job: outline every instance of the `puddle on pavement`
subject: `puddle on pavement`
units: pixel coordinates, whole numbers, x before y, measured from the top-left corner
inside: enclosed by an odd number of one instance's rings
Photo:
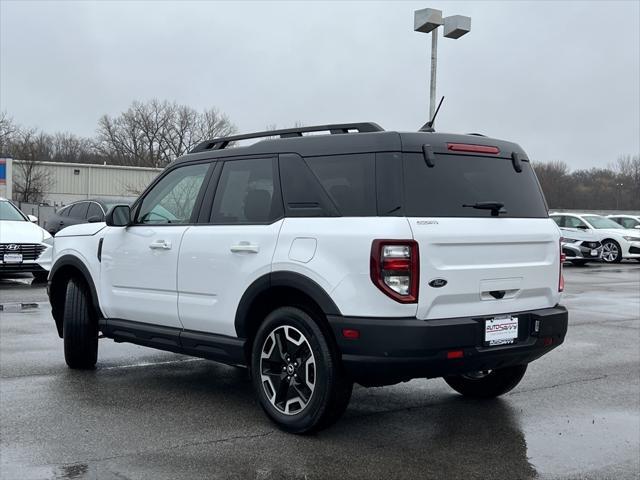
[[[532,431],[525,431],[528,458],[531,464],[541,476],[561,476],[585,474],[608,466],[623,464],[633,458],[637,459],[640,448],[640,416],[626,412],[596,412],[578,417],[572,416],[551,425],[543,421]]]
[[[4,479],[39,480],[98,480],[96,468],[84,463],[76,463],[67,465],[53,466],[31,466],[3,465],[0,469],[0,478]]]

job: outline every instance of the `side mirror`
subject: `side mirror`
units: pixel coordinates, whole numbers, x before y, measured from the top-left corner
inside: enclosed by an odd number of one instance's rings
[[[35,223],[37,223],[39,218],[33,215],[27,215],[28,218],[30,222]]]
[[[636,229],[640,229],[640,224],[639,224],[634,227]]]
[[[580,225],[576,227],[579,229],[582,230],[588,230],[588,227],[585,225]]]
[[[104,221],[104,218],[101,216],[96,215],[88,218],[87,221],[89,223],[96,223]]]
[[[131,211],[130,206],[126,205],[114,205],[107,213],[105,219],[107,226],[120,227],[125,227],[131,224]]]

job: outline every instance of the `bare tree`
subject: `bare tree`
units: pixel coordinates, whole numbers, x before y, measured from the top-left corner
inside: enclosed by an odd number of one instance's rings
[[[21,160],[13,162],[14,174],[14,183],[13,181],[14,196],[18,202],[35,203],[40,202],[45,194],[50,188],[52,183],[52,177],[49,169],[40,162],[29,160]]]
[[[546,163],[537,163],[533,165],[537,176],[545,195],[548,205],[552,208],[562,208],[560,207],[570,208],[567,204],[566,188],[565,186],[568,181],[569,170],[566,163],[559,161],[553,161]]]
[[[20,202],[35,203],[41,201],[43,196],[51,186],[52,180],[51,171],[39,160],[43,158],[47,159],[51,157],[51,139],[48,135],[31,130],[19,132],[18,138],[13,144],[13,155],[17,160],[13,164],[14,197]]]
[[[6,112],[2,111],[0,114],[0,156],[9,154],[9,146],[14,139],[18,131],[18,127],[13,121],[7,114]]]
[[[113,163],[141,166],[163,167],[179,156],[185,154],[199,142],[208,139],[233,133],[235,128],[228,118],[215,109],[198,112],[190,107],[164,101],[152,100],[146,103],[135,102],[122,114],[113,118],[106,115],[99,119],[97,149]]]

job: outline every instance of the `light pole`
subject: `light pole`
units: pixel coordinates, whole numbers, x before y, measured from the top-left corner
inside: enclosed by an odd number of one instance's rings
[[[616,183],[616,210],[620,209],[619,208],[619,204],[620,192],[622,189],[624,185],[623,183]]]
[[[441,10],[427,8],[414,11],[414,31],[425,33],[431,33],[431,57],[430,90],[429,119],[430,121],[433,117],[435,110],[436,86],[437,54],[438,27],[444,24],[444,36],[448,38],[457,39],[469,32],[471,28],[471,18],[459,15],[450,16],[443,19]]]

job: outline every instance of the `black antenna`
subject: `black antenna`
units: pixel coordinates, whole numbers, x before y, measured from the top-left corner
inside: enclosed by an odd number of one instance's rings
[[[428,122],[419,129],[419,131],[424,132],[435,132],[435,130],[433,126],[441,106],[445,97],[443,96],[442,96],[440,101],[434,114],[430,121]]]

